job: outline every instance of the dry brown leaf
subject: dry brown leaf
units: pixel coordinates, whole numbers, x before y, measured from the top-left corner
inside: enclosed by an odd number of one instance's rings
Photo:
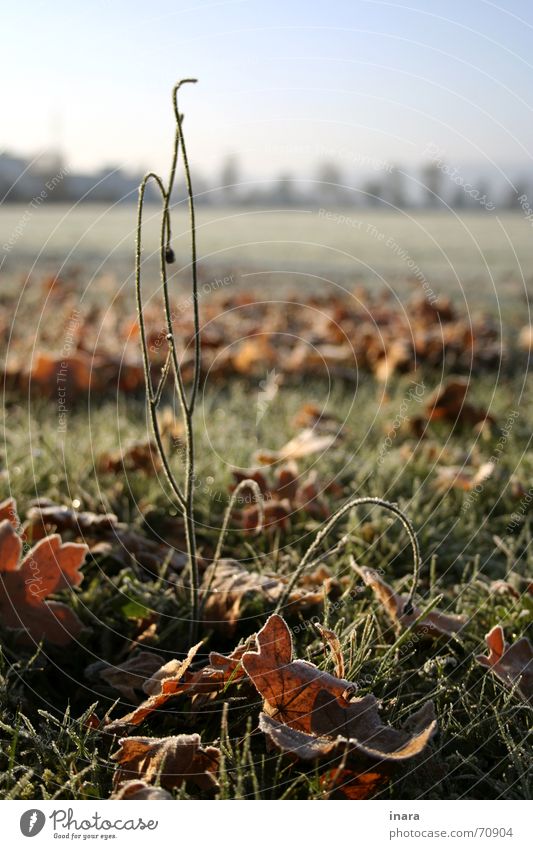
[[[329,435],[319,434],[314,428],[306,428],[277,451],[261,451],[256,454],[256,461],[264,465],[271,465],[277,462],[284,461],[301,459],[313,454],[327,451],[335,441],[335,435]]]
[[[162,468],[156,444],[151,440],[137,441],[130,444],[121,451],[103,453],[98,460],[98,467],[101,472],[108,473],[118,473],[134,471],[140,471],[149,476],[156,475]]]
[[[202,644],[201,641],[190,649],[185,659],[181,661],[176,660],[168,662],[172,665],[172,672],[168,669],[169,663],[160,669],[159,673],[163,671],[161,689],[125,716],[114,720],[106,727],[111,730],[127,725],[138,725],[151,713],[155,710],[162,707],[170,698],[186,690],[190,679],[186,674],[195,656]],[[153,677],[149,681],[153,681]]]
[[[330,509],[324,498],[322,493],[337,496],[343,492],[334,482],[322,486],[318,485],[316,471],[312,470],[305,478],[300,475],[295,461],[291,460],[281,467],[275,473],[267,476],[258,470],[251,471],[248,475],[238,472],[233,474],[237,484],[247,476],[257,483],[263,496],[263,505],[262,528],[265,533],[279,529],[284,530],[290,525],[291,517],[296,514],[308,516],[321,521],[330,515]],[[241,525],[246,530],[256,530],[261,514],[256,502],[255,494],[246,487],[241,493],[242,502],[245,506],[241,513]]]
[[[314,429],[318,431],[338,433],[342,425],[341,420],[335,415],[327,412],[311,401],[302,405],[292,420],[294,427],[300,429]]]
[[[26,641],[38,641],[45,639],[57,645],[65,646],[81,633],[83,625],[70,607],[58,601],[44,601],[50,594],[79,585],[83,578],[80,569],[88,549],[86,545],[62,542],[59,535],[48,536],[38,542],[20,562],[23,544],[10,521],[5,519],[0,525],[0,620],[5,627],[22,630],[22,638]]]
[[[472,466],[438,466],[435,481],[436,488],[443,491],[448,489],[455,488],[465,491],[471,491],[482,484],[493,476],[496,467],[493,462],[485,462],[477,469]]]
[[[118,528],[119,523],[116,514],[98,514],[87,511],[78,511],[63,505],[59,505],[47,499],[41,499],[31,505],[28,511],[27,516],[32,538],[37,539],[46,534],[49,528],[55,528],[58,532],[71,531],[81,536],[98,537],[106,535]]]
[[[451,377],[439,386],[428,399],[425,407],[427,418],[431,421],[440,420],[449,422],[453,424],[460,423],[475,425],[486,421],[493,424],[494,420],[486,410],[474,406],[466,400],[470,384],[466,378],[456,377]]]
[[[172,795],[164,789],[148,784],[145,781],[132,779],[123,783],[110,795],[109,799],[134,801],[143,800],[173,800]]]
[[[0,503],[0,522],[7,520],[15,529],[19,527],[20,522],[18,516],[16,502],[14,498],[9,498]]]
[[[275,348],[270,343],[265,335],[262,335],[247,339],[241,343],[238,350],[231,358],[233,366],[238,373],[246,375],[252,374],[258,366],[263,370],[271,367],[277,362],[278,358]]]
[[[247,601],[261,602],[266,608],[275,606],[284,592],[287,581],[284,577],[263,575],[257,572],[250,572],[242,565],[233,559],[222,559],[215,566],[211,564],[203,575],[202,588],[205,599],[203,607],[204,622],[227,634],[233,634],[241,617],[242,609]],[[305,609],[316,605],[324,601],[324,587],[311,590],[297,588],[290,595],[287,605],[291,611]]]
[[[125,698],[132,703],[138,703],[139,699],[136,692],[142,689],[144,684],[163,664],[163,658],[159,655],[146,651],[140,651],[118,666],[109,665],[99,672],[100,677],[110,686],[119,692]]]
[[[343,679],[345,671],[344,664],[344,659],[341,645],[338,637],[333,630],[327,628],[318,623],[315,626],[322,637],[324,644],[329,646],[335,665],[335,670],[338,677]]]
[[[299,742],[316,748],[316,737],[332,738],[342,750],[374,759],[398,761],[415,756],[424,749],[435,729],[432,703],[427,703],[407,720],[403,729],[398,730],[382,724],[377,709],[378,702],[372,694],[359,699],[350,699],[354,686],[345,680],[334,677],[303,660],[294,660],[290,630],[282,618],[274,613],[256,636],[258,651],[246,653],[243,657],[243,666],[264,700],[263,710],[267,716],[305,735]],[[294,735],[290,735],[290,751],[294,754]],[[279,742],[284,729],[277,729],[278,733],[275,738]]]
[[[320,784],[328,799],[339,799],[362,800],[372,798],[385,787],[389,780],[389,771],[386,764],[382,764],[379,771],[373,770],[365,770],[364,772],[338,767],[329,770],[320,777]]]
[[[191,649],[185,661],[173,660],[166,663],[145,681],[142,688],[149,698],[133,711],[122,718],[113,721],[108,726],[108,730],[119,729],[127,725],[138,725],[154,711],[163,707],[170,698],[182,694],[191,697],[196,706],[199,700],[205,700],[213,697],[224,690],[227,686],[241,681],[246,675],[241,663],[241,658],[249,647],[249,640],[235,648],[229,656],[212,651],[209,656],[209,664],[194,672],[190,671],[189,667],[201,643]]]
[[[487,668],[507,686],[511,688],[516,686],[519,693],[527,702],[533,704],[533,646],[527,638],[523,637],[511,645],[506,643],[501,625],[495,625],[485,637],[489,652],[489,656],[481,655],[476,656],[477,662]]]
[[[126,566],[130,566],[132,559],[148,570],[156,574],[165,560],[173,571],[180,572],[186,563],[186,555],[142,535],[124,523],[120,523],[114,514],[98,514],[87,511],[79,511],[53,503],[46,499],[41,499],[28,510],[27,533],[32,540],[39,539],[53,529],[63,532],[68,531],[88,544],[90,551],[96,554],[112,554]]]
[[[396,628],[400,630],[410,627],[421,614],[421,609],[413,605],[413,613],[405,615],[403,611],[408,597],[395,593],[391,586],[381,579],[376,571],[365,567],[354,567],[367,586],[370,586]],[[466,618],[462,616],[445,614],[437,609],[433,609],[415,626],[414,633],[430,638],[451,637],[460,632],[467,622]]]
[[[119,740],[120,750],[112,757],[118,765],[114,778],[114,785],[117,789],[123,781],[138,779],[150,783],[158,780],[165,789],[180,787],[186,781],[196,784],[201,790],[212,791],[218,788],[217,776],[220,760],[220,750],[213,746],[202,747],[200,734],[182,734],[181,735],[162,738],[134,737],[126,737]]]

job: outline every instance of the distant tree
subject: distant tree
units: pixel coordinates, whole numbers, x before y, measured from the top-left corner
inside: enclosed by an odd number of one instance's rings
[[[394,165],[388,176],[386,188],[387,199],[395,206],[399,208],[404,208],[407,203],[404,180],[404,175],[397,166]]]
[[[363,186],[364,197],[366,195],[366,204],[370,206],[375,206],[379,205],[383,197],[384,192],[382,183],[378,180],[368,180]]]
[[[317,193],[322,201],[326,203],[334,204],[343,203],[346,199],[346,191],[342,188],[343,176],[341,169],[334,163],[327,161],[319,164],[316,172],[317,188]]]
[[[440,206],[440,202],[442,187],[442,176],[441,171],[437,163],[432,162],[425,165],[422,170],[422,181],[424,189],[424,205],[429,208],[434,208]]]
[[[238,186],[241,179],[239,166],[237,156],[231,155],[226,158],[222,165],[220,176],[220,185],[223,198],[228,202],[233,202],[239,193]]]
[[[463,187],[458,186],[454,191],[450,200],[450,204],[452,208],[459,210],[465,209],[468,205],[467,198]]]
[[[505,201],[505,208],[512,210],[521,209],[521,202],[519,198],[525,195],[528,196],[528,189],[527,182],[523,179],[519,179],[516,183],[514,188],[511,187],[507,194]]]
[[[282,173],[279,177],[275,185],[273,193],[273,201],[282,205],[289,205],[295,202],[296,198],[296,194],[294,188],[294,177],[289,173]]]

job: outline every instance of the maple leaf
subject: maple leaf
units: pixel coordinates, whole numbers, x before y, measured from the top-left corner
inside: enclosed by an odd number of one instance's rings
[[[8,519],[0,523],[0,620],[7,628],[22,629],[25,640],[39,641],[43,638],[57,645],[66,645],[82,631],[82,623],[71,609],[61,602],[44,600],[51,594],[70,587],[76,587],[81,583],[83,576],[79,570],[88,550],[87,545],[72,543],[62,543],[60,536],[56,534],[42,538],[20,562],[23,546],[22,541]]]
[[[479,664],[486,667],[508,687],[516,687],[523,699],[533,704],[533,647],[528,639],[523,637],[511,645],[505,641],[503,629],[500,625],[495,625],[485,637],[489,652],[489,656],[479,655],[475,657]]]
[[[433,704],[429,702],[407,720],[404,728],[398,730],[382,723],[377,710],[378,702],[372,694],[356,699],[351,698],[355,686],[348,681],[329,675],[306,661],[292,659],[293,654],[291,634],[284,620],[274,613],[256,636],[258,652],[246,652],[242,660],[245,669],[258,691],[264,698],[263,712],[273,721],[269,726],[272,740],[284,750],[289,747],[293,754],[297,754],[300,747],[306,752],[320,753],[323,745],[326,755],[337,755],[346,750],[372,759],[397,761],[412,757],[423,750],[434,732]],[[323,743],[316,738],[332,738]],[[303,736],[293,735],[293,731],[302,732]],[[290,729],[275,726],[275,722]]]
[[[163,738],[125,737],[119,741],[120,750],[111,757],[118,765],[114,778],[114,785],[117,789],[126,780],[137,779],[150,783],[158,779],[164,788],[169,789],[180,786],[187,781],[194,783],[201,789],[208,791],[216,790],[218,786],[216,775],[218,771],[220,760],[220,750],[213,746],[202,747],[200,734],[182,734]]]
[[[360,574],[366,585],[371,587],[374,593],[398,631],[410,627],[420,616],[422,611],[414,605],[411,614],[403,614],[407,597],[395,593],[391,586],[381,579],[376,571],[368,568],[355,566],[355,570]],[[448,615],[437,609],[433,609],[413,628],[414,632],[428,638],[451,637],[460,632],[468,620],[464,616]]]

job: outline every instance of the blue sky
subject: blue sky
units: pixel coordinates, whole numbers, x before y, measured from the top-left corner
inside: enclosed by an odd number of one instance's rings
[[[533,148],[533,2],[506,0],[500,4],[478,0],[409,0],[405,3],[370,0],[269,0],[197,0],[156,0],[78,3],[30,1],[4,4],[0,40],[3,116],[0,126],[0,148],[29,153],[58,142],[74,167],[91,168],[107,163],[163,169],[167,163],[172,124],[168,95],[175,78],[198,76],[198,85],[183,92],[182,104],[193,162],[208,175],[215,172],[223,156],[237,152],[246,174],[268,176],[281,170],[305,174],[319,159],[336,158],[350,168],[369,158],[413,165],[423,160],[428,143],[440,146],[450,162],[528,166]]]

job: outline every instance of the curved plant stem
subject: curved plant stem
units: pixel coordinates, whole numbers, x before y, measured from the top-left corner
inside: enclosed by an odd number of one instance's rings
[[[181,80],[173,89],[173,101],[179,147],[181,151],[188,197],[190,221],[192,286],[195,336],[194,337],[194,360],[195,364],[193,382],[189,405],[191,416],[194,411],[200,377],[200,339],[198,295],[197,253],[196,240],[196,223],[193,191],[189,164],[184,136],[182,130],[183,117],[179,111],[177,97],[180,87],[185,83],[196,83],[195,79]],[[171,188],[174,177],[175,164],[174,169],[171,173]],[[177,150],[175,156],[177,157]]]
[[[313,541],[301,559],[276,607],[278,613],[285,604],[301,575],[309,565],[312,557],[330,531],[345,514],[355,507],[365,505],[375,505],[383,508],[393,513],[403,525],[409,538],[413,553],[413,582],[404,609],[405,614],[412,612],[412,603],[418,584],[421,565],[420,551],[417,537],[411,522],[405,514],[397,505],[377,497],[354,497],[339,508],[317,533]]]
[[[160,176],[152,172],[145,176],[140,186],[137,220],[135,266],[135,284],[147,402],[152,431],[165,474],[184,520],[190,582],[190,637],[192,642],[196,642],[199,623],[199,578],[196,543],[196,529],[194,511],[195,454],[194,449],[193,415],[200,377],[200,333],[198,301],[196,230],[192,185],[182,128],[183,117],[179,112],[177,104],[177,92],[182,84],[197,80],[182,80],[172,90],[172,103],[176,121],[176,125],[169,178],[166,188]],[[190,401],[187,397],[175,342],[171,307],[168,287],[167,264],[172,260],[170,202],[176,174],[179,150],[182,152],[189,204],[192,259],[191,263],[194,312],[194,376]],[[153,384],[143,311],[141,276],[142,238],[142,225],[146,187],[151,179],[156,183],[163,201],[160,236],[160,274],[166,324],[167,357],[156,388]],[[157,416],[157,411],[169,373],[173,375],[175,390],[179,398],[185,433],[185,470],[183,487],[179,484],[172,470],[164,447]]]
[[[238,483],[232,494],[226,509],[213,560],[213,565],[215,568],[222,553],[223,547],[227,533],[229,521],[232,511],[238,499],[240,492],[247,488],[251,489],[255,496],[258,507],[258,520],[256,530],[258,532],[262,529],[264,522],[264,510],[263,497],[259,486],[256,481],[250,478],[245,478]]]
[[[246,478],[239,482],[235,488],[228,503],[224,516],[215,552],[212,563],[209,581],[203,595],[204,600],[199,607],[202,612],[203,604],[208,597],[214,580],[216,569],[221,557],[224,544],[227,534],[230,517],[240,492],[247,488],[251,489],[254,493],[258,507],[258,520],[255,532],[259,533],[264,524],[264,510],[263,497],[260,488],[256,481],[250,478]]]

